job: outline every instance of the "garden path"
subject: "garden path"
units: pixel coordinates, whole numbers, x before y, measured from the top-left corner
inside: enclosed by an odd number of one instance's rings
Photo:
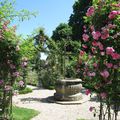
[[[89,120],[98,120],[98,118],[94,118],[92,113],[89,111],[89,107],[92,106],[98,106],[99,104],[93,100],[91,101],[87,100],[89,99],[89,96],[86,96],[83,92],[83,99],[84,97],[87,101],[85,103],[73,105],[62,105],[54,103],[51,103],[47,101],[47,99],[49,96],[53,96],[55,92],[54,90],[40,89],[39,89],[35,87],[29,86],[33,88],[33,92],[28,94],[15,96],[13,98],[13,103],[18,106],[21,107],[29,108],[34,109],[40,111],[40,114],[31,120],[76,120],[80,118],[83,118]]]

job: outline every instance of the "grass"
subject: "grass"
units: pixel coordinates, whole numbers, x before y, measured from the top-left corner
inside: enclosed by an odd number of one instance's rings
[[[13,107],[13,120],[29,120],[39,114],[39,112],[32,109],[22,108],[14,106]]]
[[[24,89],[19,91],[19,94],[25,94],[33,92],[32,91],[32,89],[28,87],[27,87]]]

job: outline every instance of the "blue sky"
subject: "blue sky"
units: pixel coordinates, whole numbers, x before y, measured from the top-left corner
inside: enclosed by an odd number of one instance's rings
[[[24,9],[26,9],[30,11],[38,11],[39,13],[36,18],[32,17],[30,20],[22,22],[20,22],[18,27],[17,29],[17,33],[22,34],[26,36],[26,35],[30,35],[34,29],[40,27],[44,27],[45,29],[46,34],[50,36],[52,35],[52,31],[59,25],[59,23],[63,22],[67,22],[69,18],[69,17],[73,10],[72,7],[75,1],[76,0],[16,0],[16,6],[17,10]]]

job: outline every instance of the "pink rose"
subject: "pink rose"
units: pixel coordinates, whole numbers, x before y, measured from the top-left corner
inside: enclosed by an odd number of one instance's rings
[[[114,60],[120,59],[120,54],[114,53],[111,54],[111,55]]]
[[[20,75],[20,73],[18,72],[14,72],[13,75],[13,77],[19,77]]]
[[[95,67],[98,67],[97,63],[93,63],[94,68]]]
[[[89,95],[91,92],[88,88],[85,92],[86,95]]]
[[[3,80],[0,80],[0,85],[4,84],[3,83]]]
[[[85,45],[83,45],[81,46],[85,49],[89,48]]]
[[[100,72],[100,75],[104,78],[108,78],[109,76],[109,72],[107,70],[103,70],[105,71]]]
[[[105,49],[103,48],[103,44],[100,42],[98,42],[98,46],[100,50],[101,50]]]
[[[107,97],[107,93],[103,92],[101,93],[100,94],[101,98],[104,99]]]
[[[95,40],[98,40],[101,35],[102,34],[98,31],[95,32],[94,30],[92,33],[92,35]]]
[[[111,63],[106,63],[107,68],[112,68],[113,64]]]
[[[83,34],[82,36],[84,41],[85,41],[85,42],[89,40],[89,36],[87,34]]]
[[[118,11],[113,11],[111,12],[110,13],[108,17],[110,18],[108,19],[114,19],[118,13]]]
[[[93,15],[95,10],[93,6],[89,7],[87,11],[86,16],[90,16]]]
[[[111,29],[116,28],[116,25],[112,24],[108,24],[108,29]]]
[[[112,48],[114,47],[107,47],[106,50],[106,54],[109,55],[114,54],[112,53],[116,51]]]
[[[113,66],[114,69],[118,69],[118,66],[116,65]]]
[[[100,52],[101,56],[104,56],[105,54],[105,52]]]
[[[20,87],[24,87],[24,83],[21,79],[21,82],[20,80],[18,84]]]
[[[95,41],[93,41],[92,44],[94,46],[98,46],[98,43]]]
[[[88,72],[88,76],[93,77],[97,74],[94,72]]]
[[[86,53],[85,52],[81,50],[80,52],[80,56],[82,56]]]
[[[89,109],[90,113],[91,112],[93,111],[95,107],[92,107],[92,105]]]
[[[102,29],[101,39],[105,40],[106,39],[109,37],[109,30],[108,30],[104,28],[105,29]]]
[[[92,47],[91,49],[94,54],[96,52],[96,48]]]

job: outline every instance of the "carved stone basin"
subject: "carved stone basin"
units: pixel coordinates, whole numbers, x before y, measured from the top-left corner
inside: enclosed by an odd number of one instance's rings
[[[65,79],[61,80],[58,80],[56,84],[55,91],[56,89],[56,94],[55,92],[54,97],[56,100],[65,101],[77,101],[83,98],[82,97],[82,96],[80,92],[82,87],[81,83],[81,79]]]

